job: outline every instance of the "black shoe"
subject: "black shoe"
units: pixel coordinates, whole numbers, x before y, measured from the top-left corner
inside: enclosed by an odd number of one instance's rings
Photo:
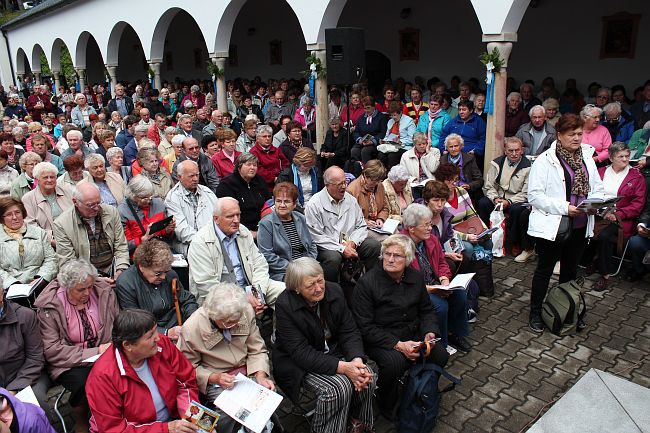
[[[467,353],[471,351],[472,347],[470,343],[463,337],[453,335],[449,335],[449,344],[461,351]]]
[[[544,329],[544,324],[542,320],[541,315],[537,314],[531,314],[529,321],[529,326],[532,331],[538,333],[542,333]]]

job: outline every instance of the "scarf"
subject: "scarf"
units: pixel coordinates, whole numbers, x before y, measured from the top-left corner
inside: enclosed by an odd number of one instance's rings
[[[428,111],[429,121],[427,134],[430,140],[431,138],[431,132],[434,120],[438,117],[442,110],[442,108],[438,108],[437,110],[433,111],[432,112],[431,107]]]
[[[23,226],[16,230],[9,229],[5,224],[4,229],[7,235],[19,243],[19,253],[20,257],[24,257],[25,250],[23,240],[23,235],[27,232],[27,227],[24,223]]]
[[[294,182],[298,190],[298,200],[300,205],[304,207],[304,197],[301,183],[300,178],[297,167],[294,163],[291,166],[293,174]],[[312,192],[317,190],[318,186],[317,181],[317,177],[315,169],[311,167],[310,172],[312,184]]]
[[[580,147],[575,153],[571,153],[559,144],[556,148],[557,156],[567,162],[567,163],[574,173],[574,178],[571,190],[571,194],[579,197],[586,197],[590,189],[588,181],[583,168],[583,161],[582,150]]]

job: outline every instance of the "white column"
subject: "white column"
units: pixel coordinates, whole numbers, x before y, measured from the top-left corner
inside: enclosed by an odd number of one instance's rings
[[[154,72],[154,88],[160,90],[162,87],[161,77],[160,72],[161,66],[161,62],[150,62],[149,65],[153,70]]]
[[[117,76],[116,78],[117,66],[115,65],[105,65],[106,69],[108,72],[110,79],[110,88],[111,96],[114,97],[115,93],[115,87],[117,84]]]
[[[217,107],[220,111],[224,112],[228,110],[227,103],[227,95],[225,75],[225,68],[227,56],[219,55],[211,56],[211,60],[223,73],[216,77],[216,97]]]
[[[54,82],[56,89],[57,93],[61,91],[60,86],[60,71],[56,70],[52,70],[52,73],[54,78]]]
[[[327,79],[324,77],[318,77],[315,81],[316,112],[316,143],[313,144],[318,155],[320,152],[320,146],[324,141],[328,126],[329,121],[328,100],[328,92]],[[320,49],[311,52],[321,61],[322,68],[326,68],[326,49]]]
[[[85,85],[85,68],[79,67],[75,67],[77,68],[74,68],[79,78],[79,81],[80,93],[84,93]]]
[[[41,78],[41,72],[39,71],[32,71],[34,78],[34,84],[36,85],[40,85],[41,83],[40,76]]]

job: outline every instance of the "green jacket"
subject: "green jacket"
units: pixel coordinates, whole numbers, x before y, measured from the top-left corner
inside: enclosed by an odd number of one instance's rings
[[[56,276],[58,269],[55,253],[50,242],[50,237],[46,231],[34,225],[27,225],[27,230],[23,236],[24,253],[22,258],[19,253],[19,242],[7,234],[4,229],[4,225],[0,225],[0,273],[5,288],[15,283],[27,284],[39,276],[48,281],[52,281]]]

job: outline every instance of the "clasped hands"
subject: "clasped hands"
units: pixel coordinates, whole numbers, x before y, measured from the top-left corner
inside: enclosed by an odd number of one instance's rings
[[[373,379],[373,375],[360,358],[354,358],[351,362],[339,361],[337,372],[339,374],[344,374],[352,383],[356,391],[359,392],[367,388]]]

